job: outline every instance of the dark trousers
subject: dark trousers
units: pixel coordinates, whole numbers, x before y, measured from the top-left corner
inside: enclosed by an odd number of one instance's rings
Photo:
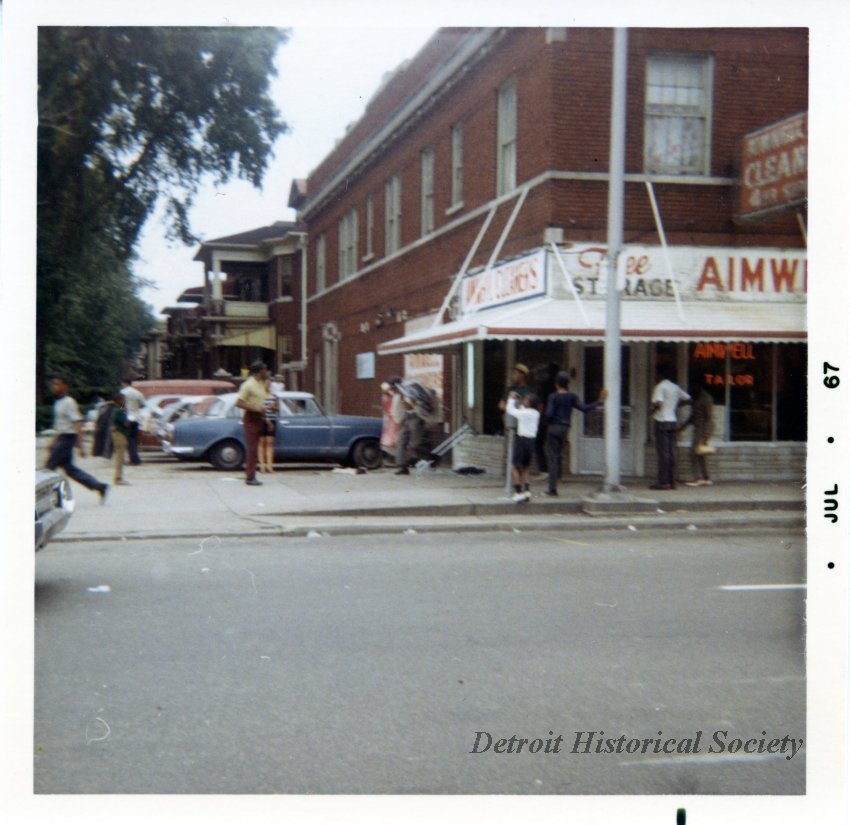
[[[75,434],[64,434],[58,436],[52,446],[46,466],[49,470],[62,469],[66,475],[89,489],[100,491],[107,486],[102,483],[73,463],[73,451],[76,445],[77,438]]]
[[[243,417],[243,425],[245,434],[246,446],[245,468],[246,480],[255,480],[257,464],[259,440],[265,429],[265,414],[246,410]]]
[[[127,440],[127,448],[130,461],[132,465],[139,465],[141,462],[138,452],[138,443],[139,423],[136,421],[128,422],[128,428],[129,432]]]
[[[658,461],[658,474],[657,479],[659,485],[675,485],[675,460],[676,438],[678,427],[677,422],[655,422],[655,436]]]
[[[562,456],[566,442],[568,431],[568,426],[563,424],[551,424],[547,426],[546,443],[546,449],[548,472],[548,489],[552,492],[556,492],[558,480],[561,476],[562,466]]]
[[[424,422],[414,413],[407,413],[398,437],[397,446],[397,464],[401,467],[406,467],[410,465],[414,458],[421,457],[424,441]]]

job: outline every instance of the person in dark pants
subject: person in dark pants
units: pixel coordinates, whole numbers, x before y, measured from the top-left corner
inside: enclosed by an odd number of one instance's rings
[[[555,376],[555,391],[548,398],[543,418],[546,422],[547,430],[546,449],[547,447],[548,485],[545,495],[557,497],[557,485],[561,472],[561,458],[568,434],[573,408],[585,413],[595,409],[607,399],[608,391],[603,388],[597,401],[585,404],[575,393],[569,391],[570,378],[568,372],[562,371]]]
[[[653,391],[651,413],[655,423],[655,436],[658,465],[657,482],[649,487],[654,490],[666,490],[675,489],[675,454],[678,425],[677,410],[680,405],[691,402],[690,396],[670,379],[669,369],[664,365],[660,365],[656,372],[657,383]]]
[[[690,417],[679,427],[679,433],[689,426],[693,426],[693,435],[691,447],[691,462],[693,477],[691,481],[685,482],[686,486],[709,486],[713,484],[709,475],[706,457],[700,450],[707,447],[713,430],[713,399],[705,387],[693,381],[690,388],[693,400]]]
[[[268,375],[267,365],[260,361],[255,361],[250,368],[250,377],[244,381],[238,392],[236,406],[244,411],[243,418],[243,425],[245,433],[246,447],[245,465],[246,485],[258,486],[263,483],[256,478],[259,442],[266,428],[265,404],[266,394],[265,382]]]
[[[128,425],[128,443],[127,447],[130,461],[133,465],[141,465],[138,448],[139,418],[141,414],[141,410],[145,403],[145,396],[132,385],[131,381],[124,379],[122,383],[121,394],[125,400],[125,408]]]
[[[46,466],[48,470],[62,469],[68,477],[99,494],[101,504],[105,503],[108,485],[99,481],[73,463],[73,449],[77,448],[81,457],[85,457],[85,449],[82,430],[82,420],[77,403],[68,393],[69,389],[67,380],[63,377],[55,377],[52,383],[52,391],[56,398],[53,408],[53,428],[57,434],[50,446],[50,452]]]
[[[548,460],[546,438],[548,425],[545,419],[545,409],[549,396],[556,390],[555,378],[560,370],[558,364],[552,362],[548,365],[545,379],[539,385],[537,397],[541,405],[540,410],[541,414],[535,444],[535,453],[539,472],[548,473]]]

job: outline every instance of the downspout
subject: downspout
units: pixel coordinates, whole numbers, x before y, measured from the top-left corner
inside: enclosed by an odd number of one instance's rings
[[[306,383],[309,360],[307,346],[307,246],[307,239],[305,234],[301,239],[301,346],[301,361],[303,365],[302,376],[302,384],[301,389],[303,390]]]

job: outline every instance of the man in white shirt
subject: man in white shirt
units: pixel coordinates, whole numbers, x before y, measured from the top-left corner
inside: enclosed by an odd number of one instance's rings
[[[139,465],[141,461],[138,452],[138,439],[140,412],[145,403],[145,396],[133,386],[131,381],[124,378],[120,392],[125,400],[124,408],[127,416],[129,433],[128,440],[128,454],[132,465]]]
[[[678,428],[677,410],[680,405],[691,403],[691,397],[670,379],[670,371],[666,365],[659,365],[656,371],[657,383],[653,391],[651,412],[655,425],[655,439],[658,462],[658,472],[656,484],[651,485],[650,490],[668,490],[675,489],[675,453]]]
[[[69,387],[65,377],[55,377],[52,382],[52,391],[56,398],[53,409],[53,428],[57,433],[50,447],[50,453],[46,466],[48,470],[62,469],[68,477],[99,494],[101,505],[105,502],[108,485],[99,481],[73,463],[73,451],[76,446],[82,458],[86,456],[82,430],[82,418],[77,403],[68,393]]]

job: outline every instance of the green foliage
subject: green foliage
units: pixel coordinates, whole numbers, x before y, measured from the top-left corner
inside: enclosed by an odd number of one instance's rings
[[[165,199],[168,235],[189,244],[195,241],[188,219],[192,201],[204,176],[222,184],[237,175],[259,187],[276,139],[286,128],[268,94],[274,55],[287,36],[283,30],[252,28],[39,28],[38,223],[37,274],[37,378],[41,393],[51,372],[64,372],[75,385],[109,385],[119,381],[126,360],[136,354],[141,336],[153,325],[153,316],[137,295],[140,284],[132,273],[133,251],[143,226],[161,197]]]

